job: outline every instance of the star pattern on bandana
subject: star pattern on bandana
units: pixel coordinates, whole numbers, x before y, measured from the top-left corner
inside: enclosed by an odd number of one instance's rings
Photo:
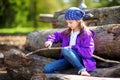
[[[71,8],[66,11],[65,18],[67,20],[79,20],[83,18],[85,14],[84,11],[83,11],[78,8],[75,8],[73,7]]]

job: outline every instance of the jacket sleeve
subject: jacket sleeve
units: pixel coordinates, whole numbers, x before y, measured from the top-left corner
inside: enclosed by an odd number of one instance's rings
[[[52,34],[47,36],[46,39],[46,41],[50,41],[54,43],[57,43],[62,41],[61,36],[62,32],[56,32]]]
[[[84,41],[83,39],[81,44],[73,45],[72,48],[73,49],[77,50],[78,54],[83,58],[91,58],[93,54],[94,50],[94,41],[92,36],[91,35],[87,35],[84,37]]]

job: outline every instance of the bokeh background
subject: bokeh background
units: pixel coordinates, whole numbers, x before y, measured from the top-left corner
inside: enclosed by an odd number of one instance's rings
[[[48,29],[52,28],[50,23],[44,23],[39,21],[39,15],[42,14],[54,14],[54,12],[60,10],[68,8],[72,6],[74,6],[78,7],[81,1],[82,0],[0,0],[0,33],[16,34],[17,33],[28,33],[34,30],[43,29]],[[85,4],[86,4],[88,8],[96,8],[107,7],[116,6],[120,5],[120,0],[85,0]]]

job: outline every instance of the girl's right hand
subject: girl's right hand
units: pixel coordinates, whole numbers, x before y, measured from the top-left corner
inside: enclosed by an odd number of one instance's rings
[[[52,42],[50,41],[46,41],[45,43],[45,47],[49,47],[50,46],[51,47],[52,46]]]

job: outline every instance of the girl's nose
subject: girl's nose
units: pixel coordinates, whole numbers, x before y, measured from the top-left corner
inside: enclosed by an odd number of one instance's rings
[[[70,27],[70,24],[68,22],[67,26]]]

